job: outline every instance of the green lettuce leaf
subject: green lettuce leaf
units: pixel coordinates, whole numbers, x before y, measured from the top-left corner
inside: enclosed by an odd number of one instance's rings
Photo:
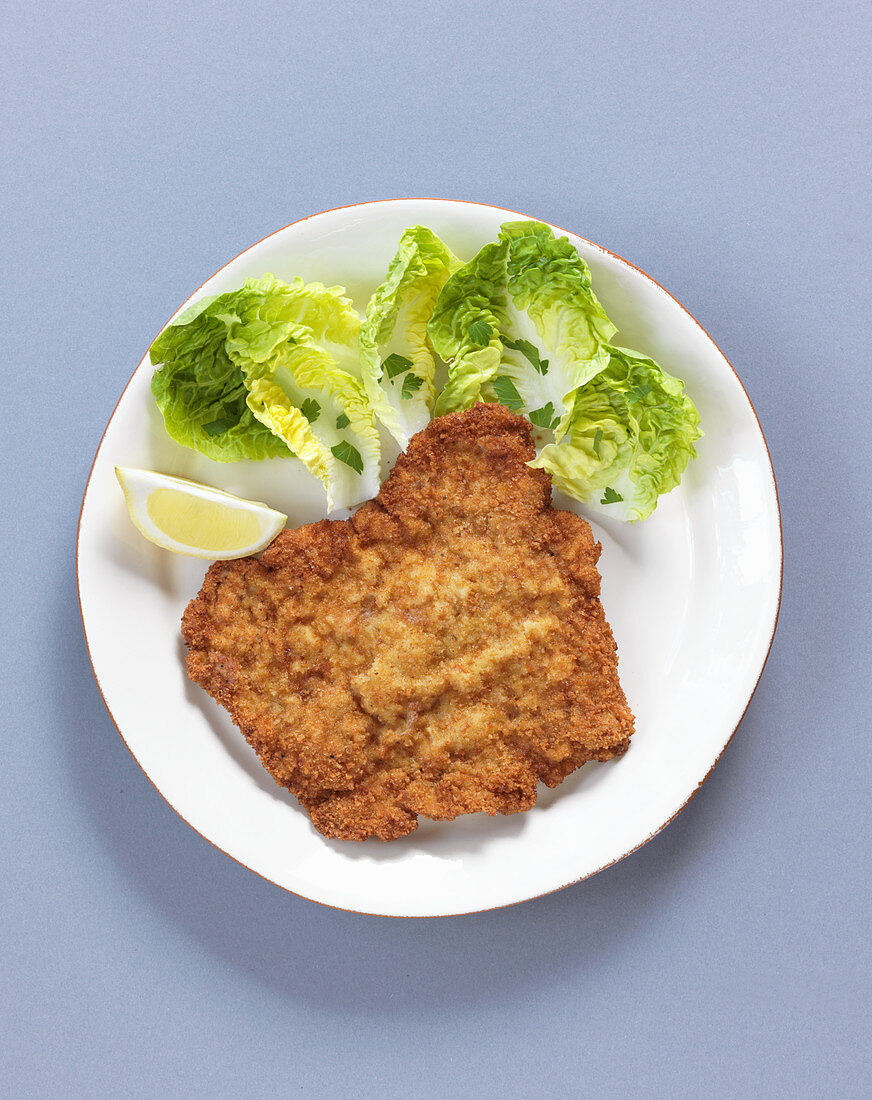
[[[608,346],[608,366],[576,391],[562,441],[546,445],[529,465],[550,471],[555,486],[593,510],[622,520],[635,521],[647,518],[655,509],[659,495],[676,487],[690,459],[695,457],[694,441],[700,437],[699,416],[681,381],[665,372],[655,361],[626,349]]]
[[[166,329],[151,346],[150,357],[153,364],[163,364],[154,374],[151,383],[152,393],[163,416],[167,432],[179,444],[196,450],[215,461],[227,462],[288,456],[290,452],[286,443],[257,420],[247,404],[247,390],[242,369],[228,356],[225,344],[227,325],[215,313],[233,316],[241,291],[199,301]]]
[[[616,331],[593,292],[588,266],[565,237],[556,238],[548,227],[535,221],[505,222],[497,242],[485,246],[475,258],[451,277],[440,294],[429,327],[435,349],[449,364],[449,379],[436,404],[436,415],[468,407],[477,399],[502,401],[501,394],[511,393],[514,407],[529,416],[538,427],[554,431],[557,439],[564,433],[575,390],[603,369],[609,358],[603,347]]]
[[[385,280],[372,296],[359,336],[362,377],[367,394],[377,416],[404,450],[413,434],[425,427],[431,417],[435,396],[435,361],[427,327],[437,296],[451,273],[460,266],[460,262],[431,230],[422,226],[413,226],[403,233]]]
[[[428,325],[428,331],[433,347],[449,368],[449,378],[435,403],[435,415],[439,416],[468,408],[481,398],[482,387],[493,379],[499,368],[503,347],[499,339],[502,316],[500,311],[501,289],[505,282],[506,244],[493,243],[484,246],[473,259],[456,271],[447,281],[441,290]]]

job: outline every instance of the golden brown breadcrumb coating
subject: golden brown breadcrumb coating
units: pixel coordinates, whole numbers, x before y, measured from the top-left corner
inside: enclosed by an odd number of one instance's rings
[[[435,419],[413,439],[376,496],[347,521],[324,521],[282,532],[261,557],[214,563],[182,620],[189,675],[227,709],[274,779],[295,794],[320,832],[331,838],[392,840],[416,829],[418,814],[440,820],[478,811],[507,814],[532,808],[539,780],[552,787],[588,760],[607,760],[626,751],[634,724],[618,679],[616,647],[599,600],[598,546],[583,518],[551,507],[549,474],[525,465],[534,455],[529,422],[497,405],[489,404]]]

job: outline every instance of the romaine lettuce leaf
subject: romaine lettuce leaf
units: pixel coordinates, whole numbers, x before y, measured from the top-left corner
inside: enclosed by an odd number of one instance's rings
[[[255,281],[263,297],[249,302],[242,318],[228,330],[227,352],[242,369],[248,391],[247,403],[256,418],[284,441],[325,485],[329,510],[352,506],[378,493],[380,449],[373,413],[361,381],[358,339],[361,319],[341,287],[329,287],[296,279],[285,285],[269,276]]]
[[[439,296],[429,328],[435,348],[449,364],[449,381],[436,402],[436,415],[468,407],[477,399],[497,400],[525,414],[540,428],[554,430],[557,439],[563,434],[575,390],[599,372],[609,360],[603,344],[616,332],[592,291],[589,267],[566,238],[557,238],[542,222],[522,221],[503,224],[498,242],[485,246],[476,257],[452,276]],[[486,336],[484,353],[475,338]]]
[[[428,325],[428,332],[434,348],[449,367],[448,381],[436,400],[434,415],[438,416],[468,408],[480,399],[482,388],[497,374],[503,350],[500,338],[502,288],[505,283],[507,246],[502,243],[491,243],[483,247],[472,260],[456,271],[447,281],[441,290]]]
[[[651,359],[622,348],[607,346],[608,366],[576,391],[562,441],[546,445],[529,465],[550,471],[555,486],[596,512],[623,520],[636,521],[647,518],[655,509],[659,495],[676,487],[690,459],[695,456],[694,442],[700,437],[699,416],[681,381],[665,372]]]
[[[245,285],[251,292],[245,301],[245,307],[228,327],[227,352],[236,361],[245,360],[247,370],[256,371],[258,367],[267,364],[277,348],[290,339],[310,340],[323,349],[335,365],[356,377],[360,375],[358,340],[360,317],[341,286],[327,287],[318,282],[305,283],[299,276],[286,283],[269,274],[256,279],[249,279]]]
[[[179,382],[216,392],[213,404],[222,411],[211,427],[225,429],[213,437],[199,420],[197,433],[169,430],[173,437],[211,457],[221,453],[215,442],[227,431],[229,440],[242,443],[227,459],[264,457],[262,453],[296,455],[324,483],[330,509],[350,506],[376,494],[379,477],[379,442],[372,411],[361,382],[358,343],[360,317],[342,289],[296,279],[286,284],[269,275],[247,280],[241,290],[198,303],[162,334],[152,347],[152,361],[165,363],[151,384],[170,428],[167,410],[174,414],[180,402],[183,421],[194,402]],[[183,348],[187,375],[167,371]],[[238,421],[231,424],[231,417],[238,412]]]
[[[460,262],[431,230],[422,226],[413,226],[403,233],[385,280],[372,296],[359,336],[362,375],[367,394],[377,416],[404,450],[413,434],[425,427],[431,417],[435,398],[435,359],[426,328],[439,292],[451,273],[460,266]]]

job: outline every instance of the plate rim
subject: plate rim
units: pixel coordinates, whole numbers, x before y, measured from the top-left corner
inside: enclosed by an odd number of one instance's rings
[[[88,660],[100,697],[113,725],[130,755],[148,781],[170,809],[195,833],[230,860],[290,895],[341,912],[400,920],[425,920],[464,916],[509,908],[545,897],[591,878],[625,859],[646,845],[668,826],[693,800],[705,784],[738,731],[758,687],[771,652],[779,619],[783,592],[784,558],[783,525],[778,487],[770,449],[756,409],[739,374],[712,336],[689,310],[651,275],[619,254],[553,222],[546,222],[552,227],[619,261],[656,286],[681,309],[702,332],[731,370],[742,391],[753,416],[767,456],[778,522],[779,569],[777,597],[769,640],[758,674],[738,721],[708,770],[682,804],[656,829],[634,846],[597,868],[543,892],[519,899],[490,906],[448,913],[414,914],[380,913],[338,905],[302,894],[272,879],[222,848],[193,825],[163,793],[142,765],[128,743],[106,699],[91,653],[82,601],[79,567],[82,517],[95,466],[111,423],[142,362],[137,364],[123,388],[109,416],[95,450],[87,477],[77,520],[75,560],[77,601]],[[194,289],[156,332],[151,343],[173,318],[207,283],[246,253],[286,230],[322,215],[364,207],[413,202],[460,204],[500,211],[524,219],[542,221],[521,212],[494,204],[462,199],[426,196],[404,196],[351,203],[314,212],[278,228],[249,245],[223,264]]]

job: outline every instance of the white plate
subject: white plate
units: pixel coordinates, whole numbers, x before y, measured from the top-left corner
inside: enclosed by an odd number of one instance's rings
[[[653,518],[634,526],[596,518],[591,524],[602,543],[603,604],[618,644],[621,680],[637,722],[626,756],[606,764],[588,764],[552,792],[541,786],[538,805],[526,814],[492,818],[478,814],[439,824],[422,819],[417,833],[390,843],[329,841],[316,832],[292,795],[276,786],[224,712],[185,676],[179,622],[186,603],[200,588],[206,563],[172,555],[147,543],[130,523],[114,474],[115,464],[149,468],[202,481],[286,511],[292,526],[324,517],[321,486],[294,459],[226,465],[212,462],[168,439],[149,391],[151,369],[145,357],[121,397],[97,453],[83,502],[78,539],[78,581],[84,628],[95,675],[110,714],[135,758],[169,804],[204,837],[255,872],[298,895],[337,907],[374,914],[420,916],[476,911],[518,902],[567,885],[610,865],[651,838],[682,808],[706,778],[740,721],[763,668],[775,627],[781,584],[780,520],[772,466],[756,416],[735,372],[702,328],[672,297],[637,268],[586,240],[567,234],[592,268],[595,290],[620,331],[615,341],[651,355],[686,382],[706,433],[680,488],[663,498]],[[272,234],[225,266],[188,300],[238,287],[245,277],[271,273],[345,285],[361,309],[382,278],[403,228],[416,223],[428,224],[462,257],[471,257],[515,212],[463,202],[410,199],[365,204],[318,214]]]

